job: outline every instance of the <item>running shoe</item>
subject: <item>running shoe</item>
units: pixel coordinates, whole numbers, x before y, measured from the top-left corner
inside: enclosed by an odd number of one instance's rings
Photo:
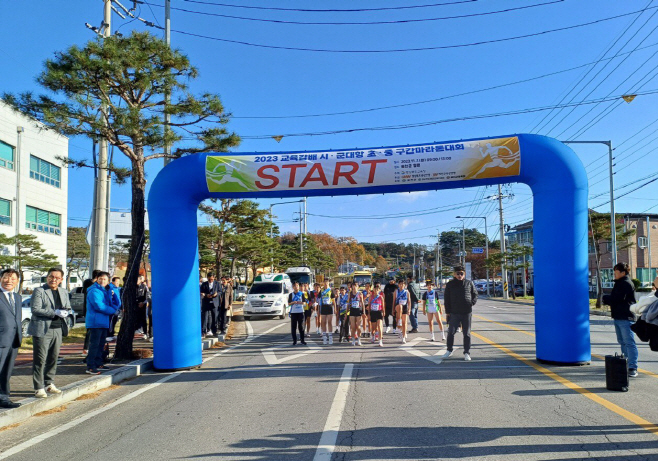
[[[406,344],[407,340],[406,342],[406,337],[403,336],[402,339],[402,344]]]
[[[453,351],[451,350],[447,351],[446,352],[444,355],[444,358],[447,358],[452,356],[453,355]]]
[[[329,335],[329,345],[333,345],[333,336],[331,335]]]
[[[323,344],[326,345],[327,345],[328,341],[327,336],[325,335],[323,335]]]
[[[351,341],[352,346],[355,346],[356,345],[356,341],[357,340],[353,339]]]
[[[357,338],[357,345],[360,346],[362,345],[360,338]]]
[[[383,341],[381,340],[379,340],[379,346],[382,347],[383,347]]]
[[[431,339],[429,339],[433,342],[435,341],[435,337],[433,333],[431,336]]]
[[[629,369],[628,376],[631,377],[638,377],[638,373],[636,369]]]
[[[390,326],[387,326],[386,329],[386,334],[390,333],[391,329]]]
[[[302,346],[303,345],[307,345],[308,344],[304,341],[301,341]]]
[[[471,357],[469,353],[464,353],[464,360],[467,361],[471,361]]]

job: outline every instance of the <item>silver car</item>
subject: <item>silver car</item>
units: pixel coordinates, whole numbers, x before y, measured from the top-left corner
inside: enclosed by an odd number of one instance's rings
[[[27,329],[32,315],[31,310],[30,304],[31,296],[24,296],[21,305],[22,309],[22,318],[21,323],[22,333],[23,337],[28,337]],[[67,318],[67,322],[70,330],[75,324],[77,320],[77,316],[74,310]]]

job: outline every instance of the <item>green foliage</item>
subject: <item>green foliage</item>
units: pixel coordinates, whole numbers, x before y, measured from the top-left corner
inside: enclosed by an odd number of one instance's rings
[[[19,291],[22,291],[25,271],[42,272],[46,272],[49,268],[58,266],[58,262],[56,256],[46,253],[42,245],[38,240],[37,236],[29,234],[19,234],[8,238],[5,234],[0,234],[0,247],[7,246],[14,248],[17,250],[15,255],[0,255],[0,266],[7,266],[16,264],[20,275],[20,280]]]

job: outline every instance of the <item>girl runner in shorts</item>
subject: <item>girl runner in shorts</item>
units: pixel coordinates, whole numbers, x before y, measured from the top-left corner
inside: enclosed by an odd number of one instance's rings
[[[363,329],[362,337],[367,337],[371,336],[370,333],[372,331],[369,324],[370,323],[369,314],[369,300],[371,293],[371,284],[366,282],[365,288],[362,292],[364,303],[364,313],[362,317],[362,331]]]
[[[335,314],[335,299],[332,290],[329,285],[329,280],[327,279],[324,283],[324,288],[319,292],[320,304],[320,308],[321,326],[323,334],[323,344],[333,344],[333,330],[332,321]]]
[[[340,334],[339,338],[339,342],[342,342],[344,338],[346,342],[349,341],[349,295],[345,287],[340,287],[339,294],[337,300],[338,309],[339,315]]]
[[[433,289],[433,284],[431,281],[426,281],[427,291],[422,295],[423,305],[423,312],[427,317],[429,324],[429,329],[431,336],[431,341],[435,341],[433,322],[435,318],[441,331],[443,342],[446,339],[443,324],[441,318],[441,305],[439,299],[439,295],[437,291]]]
[[[360,329],[361,320],[364,310],[363,294],[358,290],[358,282],[352,282],[349,300],[349,309],[350,327],[352,335],[352,345],[362,345],[360,339]]]
[[[375,283],[374,289],[371,293],[369,301],[370,311],[371,331],[373,342],[378,340],[381,348],[383,345],[383,318],[384,300],[381,294],[380,285]]]
[[[397,321],[397,325],[398,333],[402,339],[402,343],[405,344],[407,335],[407,326],[409,311],[409,292],[405,289],[406,283],[401,279],[398,284],[398,288],[395,293],[395,309]]]

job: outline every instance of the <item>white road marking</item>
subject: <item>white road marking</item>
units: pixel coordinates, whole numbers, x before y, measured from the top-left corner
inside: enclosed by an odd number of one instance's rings
[[[162,379],[124,396],[113,402],[107,405],[90,412],[67,423],[57,427],[43,434],[36,436],[5,451],[0,454],[0,460],[10,457],[57,435],[75,427],[92,418],[133,399],[146,392],[151,390],[185,372],[181,371],[164,376]],[[286,322],[273,327],[262,333],[256,336],[252,336],[253,329],[249,335],[242,343],[232,346],[204,359],[202,363],[228,352],[272,331],[286,324]]]
[[[246,321],[246,325],[247,333],[248,338],[252,336],[253,336],[253,328],[250,322],[251,321]]]
[[[427,341],[427,339],[418,337],[412,340],[406,344],[399,347],[404,351],[421,358],[425,359],[434,363],[438,365],[446,358],[447,349],[444,347],[440,348],[435,354],[429,354],[421,350],[416,349],[413,347],[422,341]],[[453,351],[458,348],[454,347]]]
[[[332,404],[330,410],[314,459],[314,461],[330,460],[334,451],[337,438],[340,428],[340,426],[346,403],[354,366],[353,364],[345,364],[342,375]]]
[[[288,348],[291,346],[287,345],[281,345],[268,348],[264,349],[261,351],[265,359],[269,365],[273,366],[278,365],[285,362],[296,359],[308,354],[319,352],[321,350],[312,340],[306,340],[309,344],[308,348],[299,353],[287,356],[281,358],[277,358],[274,351],[277,349]],[[301,345],[302,349],[305,346]]]

